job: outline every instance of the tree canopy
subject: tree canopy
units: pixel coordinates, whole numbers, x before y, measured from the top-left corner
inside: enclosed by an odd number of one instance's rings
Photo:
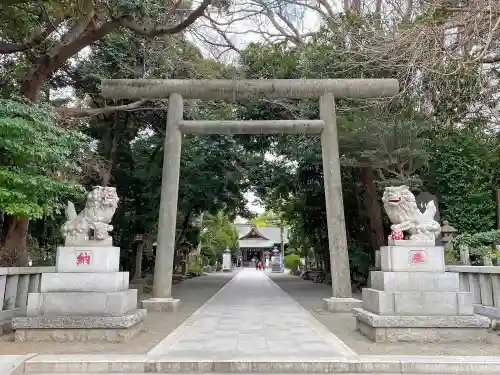
[[[296,0],[283,7],[258,0],[252,0],[243,8],[236,2],[211,2],[218,12],[209,11],[210,0],[193,7],[191,2],[160,3],[154,0],[117,2],[97,1],[10,1],[0,4],[0,152],[0,210],[2,214],[2,250],[26,247],[27,232],[38,246],[53,249],[59,242],[58,228],[64,219],[60,211],[69,197],[77,202],[82,190],[95,184],[116,186],[121,200],[114,221],[116,243],[123,249],[123,267],[131,269],[137,235],[142,235],[147,250],[151,250],[156,238],[167,105],[167,100],[103,100],[99,85],[101,78],[232,79],[398,78],[402,90],[396,96],[380,100],[338,100],[336,104],[346,224],[353,277],[366,274],[374,251],[385,242],[388,224],[380,205],[381,190],[387,185],[406,183],[416,192],[426,190],[438,195],[442,218],[450,221],[462,233],[493,229],[496,224],[494,191],[500,184],[497,87],[499,56],[497,10],[482,3],[452,4],[377,0],[374,7],[361,0],[351,1],[336,9],[323,2],[312,4]],[[201,243],[212,262],[226,246],[237,252],[233,220],[238,215],[252,219],[258,225],[282,223],[291,228],[291,246],[304,255],[313,250],[317,264],[328,272],[328,242],[320,138],[302,135],[249,136],[183,136],[176,242]],[[185,102],[184,118],[192,120],[318,119],[317,101],[265,100],[230,103],[191,100]],[[251,190],[266,206],[267,214],[258,216],[247,210],[244,196]],[[319,29],[301,30],[297,16],[306,14],[318,17]],[[259,41],[242,46],[236,44],[234,36],[259,34]],[[220,59],[230,50],[238,61]],[[261,17],[266,18],[269,30],[262,30]],[[239,20],[255,26],[237,27]],[[477,18],[489,22],[468,22]]]

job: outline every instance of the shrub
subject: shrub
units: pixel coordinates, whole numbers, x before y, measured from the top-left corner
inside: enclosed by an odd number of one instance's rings
[[[290,269],[293,274],[297,274],[300,264],[300,258],[298,255],[293,254],[285,256],[284,261],[285,268]]]

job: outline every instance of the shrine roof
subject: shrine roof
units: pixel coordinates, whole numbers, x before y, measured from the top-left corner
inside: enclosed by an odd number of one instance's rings
[[[251,247],[272,247],[281,242],[280,230],[281,232],[280,226],[261,226],[257,227],[253,224],[249,223],[241,224],[235,224],[238,234],[240,248]],[[283,238],[284,244],[288,244],[288,228],[284,227],[283,230]]]

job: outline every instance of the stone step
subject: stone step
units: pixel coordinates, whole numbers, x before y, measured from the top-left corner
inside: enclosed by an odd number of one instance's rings
[[[334,357],[330,359],[312,361],[299,358],[295,361],[263,360],[234,360],[222,361],[212,360],[200,361],[193,359],[182,359],[178,360],[142,355],[130,355],[104,354],[102,355],[40,355],[27,360],[24,367],[25,374],[105,374],[109,373],[132,374],[157,373],[184,374],[301,374],[326,373],[356,373],[370,374],[374,373],[443,374],[500,374],[500,357],[472,356],[413,356],[365,355],[352,358]]]

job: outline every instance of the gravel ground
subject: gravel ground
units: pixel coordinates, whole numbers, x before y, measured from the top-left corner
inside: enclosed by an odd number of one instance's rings
[[[323,284],[314,284],[310,281],[306,281],[294,276],[279,274],[269,274],[272,280],[297,301],[301,306],[307,310],[320,322],[343,341],[357,353],[361,355],[444,355],[471,356],[475,355],[492,356],[500,355],[499,347],[500,337],[497,333],[490,333],[493,344],[471,342],[467,343],[433,344],[393,343],[384,344],[378,343],[373,343],[356,330],[354,317],[350,314],[332,314],[323,310],[323,298],[329,298],[332,294],[330,286]]]
[[[139,354],[147,352],[162,340],[205,303],[233,277],[236,273],[215,273],[196,278],[187,280],[182,283],[173,286],[172,290],[173,298],[181,298],[181,308],[179,312],[173,313],[149,313],[144,321],[142,330],[127,343],[75,343],[31,342],[17,343],[13,341],[13,335],[5,335],[0,337],[0,355],[8,355],[33,353],[46,354],[87,354],[108,353]],[[141,299],[149,298],[145,294]]]

